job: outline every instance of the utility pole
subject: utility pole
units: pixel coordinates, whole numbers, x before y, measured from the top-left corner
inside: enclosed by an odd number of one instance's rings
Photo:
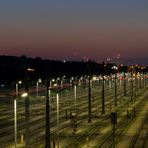
[[[118,67],[114,65],[112,68],[114,70],[115,76],[114,80],[115,82],[115,106],[117,106],[117,71]]]
[[[131,101],[133,101],[133,69],[131,67]]]
[[[88,123],[91,123],[91,76],[89,76],[88,85]]]
[[[49,93],[49,80],[47,77],[47,79],[46,82],[47,80],[46,85],[46,135],[45,144],[45,148],[50,148],[50,108]]]
[[[117,72],[115,68],[115,106],[117,106]]]
[[[124,70],[124,96],[127,96],[126,85],[126,74]]]
[[[102,86],[102,114],[105,114],[105,95],[104,82],[104,73],[105,63],[103,61],[103,73]]]
[[[15,144],[15,148],[17,148],[17,106],[18,92],[18,83],[16,83],[16,94],[14,98],[14,136]]]
[[[91,113],[92,115],[91,102],[91,85],[92,71],[92,65],[91,61],[89,61],[87,66],[89,75],[88,80],[88,123],[91,123],[92,122],[92,118],[91,115],[92,117]]]
[[[30,118],[29,103],[29,95],[27,95],[25,98],[25,119],[26,123],[25,128],[25,147],[29,147],[30,141],[30,127],[29,126]],[[28,94],[28,89],[29,91],[28,86],[28,76],[27,74],[25,85],[25,90],[27,94]]]

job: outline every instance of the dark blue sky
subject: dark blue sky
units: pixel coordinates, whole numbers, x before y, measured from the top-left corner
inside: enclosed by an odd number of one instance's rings
[[[32,57],[40,56],[45,58],[68,59],[80,59],[83,57],[88,57],[96,60],[109,57],[113,57],[119,54],[124,57],[134,58],[145,57],[148,53],[148,4],[148,0],[0,0],[0,54],[19,55],[25,54]]]

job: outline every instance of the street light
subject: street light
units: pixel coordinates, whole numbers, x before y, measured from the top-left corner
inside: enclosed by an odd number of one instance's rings
[[[126,74],[124,70],[124,96],[127,96],[126,85]]]
[[[60,77],[59,79],[59,76],[56,80],[57,86],[59,83]]]
[[[91,123],[92,119],[91,114],[92,114],[91,105],[91,76],[89,76],[88,81],[88,123]]]
[[[64,75],[61,80],[61,89],[63,89],[63,85],[65,77]]]
[[[104,86],[105,80],[104,76],[105,72],[105,68],[106,66],[104,62],[103,63],[103,72],[102,85],[102,114],[105,114],[105,94],[104,96],[105,91]]]
[[[115,106],[117,106],[117,71],[118,67],[116,66],[114,66],[111,68],[115,70]]]
[[[28,96],[28,93],[26,92],[22,94],[21,97],[24,98]]]
[[[19,95],[18,90],[19,84],[22,84],[22,81],[18,81],[16,84],[16,97],[18,97],[18,93]]]
[[[15,144],[15,148],[17,147],[17,106],[18,92],[17,95],[14,99],[14,132]],[[21,97],[24,98],[28,96],[28,93],[25,93],[21,94]],[[21,84],[20,82],[19,84]]]
[[[59,120],[59,95],[58,92],[56,97],[57,101],[57,128],[58,130]],[[57,148],[59,148],[59,134],[57,129]]]
[[[131,92],[131,101],[133,101],[133,66],[131,69],[131,90],[130,88]]]
[[[76,110],[76,106],[77,96],[77,88],[75,84],[74,87],[74,94],[75,104],[75,108]]]
[[[17,147],[17,98],[15,96],[14,101],[14,136],[15,144],[15,148]]]
[[[26,122],[29,122],[29,104],[27,103],[28,101],[28,92],[25,92],[20,95],[22,96],[20,97],[25,98],[25,110]],[[27,126],[26,125],[25,135],[25,139],[26,147],[28,147],[29,143],[30,135],[29,131],[29,127]]]
[[[73,85],[74,78],[72,76],[70,79],[70,87],[69,88],[71,89]]]
[[[57,127],[59,123],[59,95],[58,92],[56,97],[57,101]]]
[[[102,114],[105,114],[105,97],[104,92],[105,94],[104,84],[105,80],[104,82],[104,75],[103,73],[102,84]]]
[[[72,84],[74,79],[72,76],[70,79],[70,84]]]
[[[41,79],[37,79],[39,80],[36,82],[36,86],[37,98],[38,96],[39,84],[40,83],[43,81]]]
[[[22,81],[18,81],[16,84],[16,95],[14,99],[14,136],[15,144],[15,148],[17,147],[17,105],[18,91],[18,85],[22,83]]]

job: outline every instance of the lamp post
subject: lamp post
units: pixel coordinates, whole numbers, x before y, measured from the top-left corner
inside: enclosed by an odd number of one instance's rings
[[[148,83],[148,75],[146,71],[146,87]]]
[[[37,98],[38,96],[39,84],[40,83],[43,81],[41,79],[37,79],[39,80],[36,82],[36,88]]]
[[[102,84],[102,114],[105,114],[105,97],[104,92],[105,94],[104,83],[104,75],[103,73]]]
[[[88,123],[91,123],[91,77],[89,75],[88,84]]]
[[[76,106],[77,96],[77,88],[75,84],[74,87],[74,96],[75,104],[75,108],[76,110]]]
[[[28,88],[28,81],[26,78],[26,82],[25,86],[26,84],[25,89],[26,93],[23,95],[21,96],[25,98],[25,123],[26,121],[25,130],[25,146],[28,147],[30,143],[30,127],[29,126],[30,118],[29,103]]]
[[[117,106],[117,72],[115,72],[115,106]]]
[[[56,84],[59,85],[60,78],[58,77],[56,80]]]
[[[131,101],[133,101],[133,68],[131,68]]]
[[[46,85],[46,132],[45,130],[46,134],[45,137],[46,135],[45,144],[45,148],[50,148],[50,106],[49,102],[50,104],[49,99],[49,80],[48,78],[47,78],[46,82],[47,80]]]
[[[117,71],[118,67],[116,66],[114,66],[111,68],[115,70],[115,80],[114,78],[115,82],[115,106],[117,106]]]
[[[126,74],[124,70],[124,96],[128,95],[127,94],[126,89]]]
[[[57,148],[59,148],[59,135],[58,131],[59,119],[59,95],[58,92],[56,97],[57,101]]]
[[[24,74],[25,86],[25,90],[28,95],[25,97],[25,124],[26,122],[25,127],[25,147],[29,147],[30,143],[30,106],[29,91],[29,82],[32,75],[35,70],[34,68],[27,68],[26,70],[25,68]]]
[[[17,147],[17,95],[14,99],[14,136],[15,144],[15,148]]]
[[[61,89],[63,89],[63,85],[65,77],[64,75],[61,80]]]
[[[59,95],[58,92],[56,97],[57,101],[57,127],[59,123]]]
[[[108,78],[108,88],[111,89],[111,75],[109,75]]]
[[[29,145],[29,136],[27,136],[29,135],[28,126],[28,124],[25,131],[26,140],[25,139],[26,147]],[[21,93],[21,97],[26,99],[27,97],[28,99],[28,93],[26,92],[22,94]],[[26,113],[26,108],[25,111]],[[28,133],[28,135],[27,134],[26,133]]]
[[[141,77],[141,73],[140,71],[139,80],[139,88],[142,89],[142,88],[141,79],[142,81]]]
[[[103,71],[102,84],[102,114],[105,114],[105,93],[104,95],[105,91],[104,86],[105,78],[104,80],[104,75],[105,69],[104,71],[105,66],[106,66],[104,62],[103,63]]]
[[[69,81],[70,85],[69,88],[70,90],[73,82],[73,77],[71,77]]]
[[[22,81],[19,81],[17,82],[15,88],[16,86],[16,97],[18,97],[19,91],[18,93],[19,84],[22,84]]]
[[[91,86],[92,80],[91,81],[92,77],[92,72],[93,68],[92,70],[92,65],[91,61],[89,61],[87,66],[89,75],[88,78],[88,123],[91,123],[92,121],[92,110],[91,106],[92,108],[91,101],[92,94],[91,90]]]
[[[15,144],[15,148],[17,147],[17,106],[18,92],[18,85],[22,83],[21,81],[18,81],[15,86],[16,88],[16,94],[14,100],[14,136]]]

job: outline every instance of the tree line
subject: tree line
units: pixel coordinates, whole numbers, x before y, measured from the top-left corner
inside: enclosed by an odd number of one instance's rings
[[[53,78],[61,77],[64,75],[69,78],[72,76],[78,76],[76,77],[87,75],[97,75],[106,74],[110,75],[110,74],[115,72],[112,68],[115,63],[104,63],[104,62],[99,64],[94,61],[65,61],[51,60],[43,59],[39,57],[34,58],[30,58],[25,56],[18,57],[14,56],[0,56],[0,81],[1,83],[5,82],[7,83],[20,80],[21,79],[25,79],[27,76],[30,80],[34,81],[38,79],[39,78],[46,79],[46,77]],[[121,72],[121,71],[126,72],[130,69],[129,68],[128,66],[119,65],[118,71]],[[146,67],[142,69],[143,72],[148,72],[148,67]],[[140,68],[137,68],[137,72],[141,70]]]

